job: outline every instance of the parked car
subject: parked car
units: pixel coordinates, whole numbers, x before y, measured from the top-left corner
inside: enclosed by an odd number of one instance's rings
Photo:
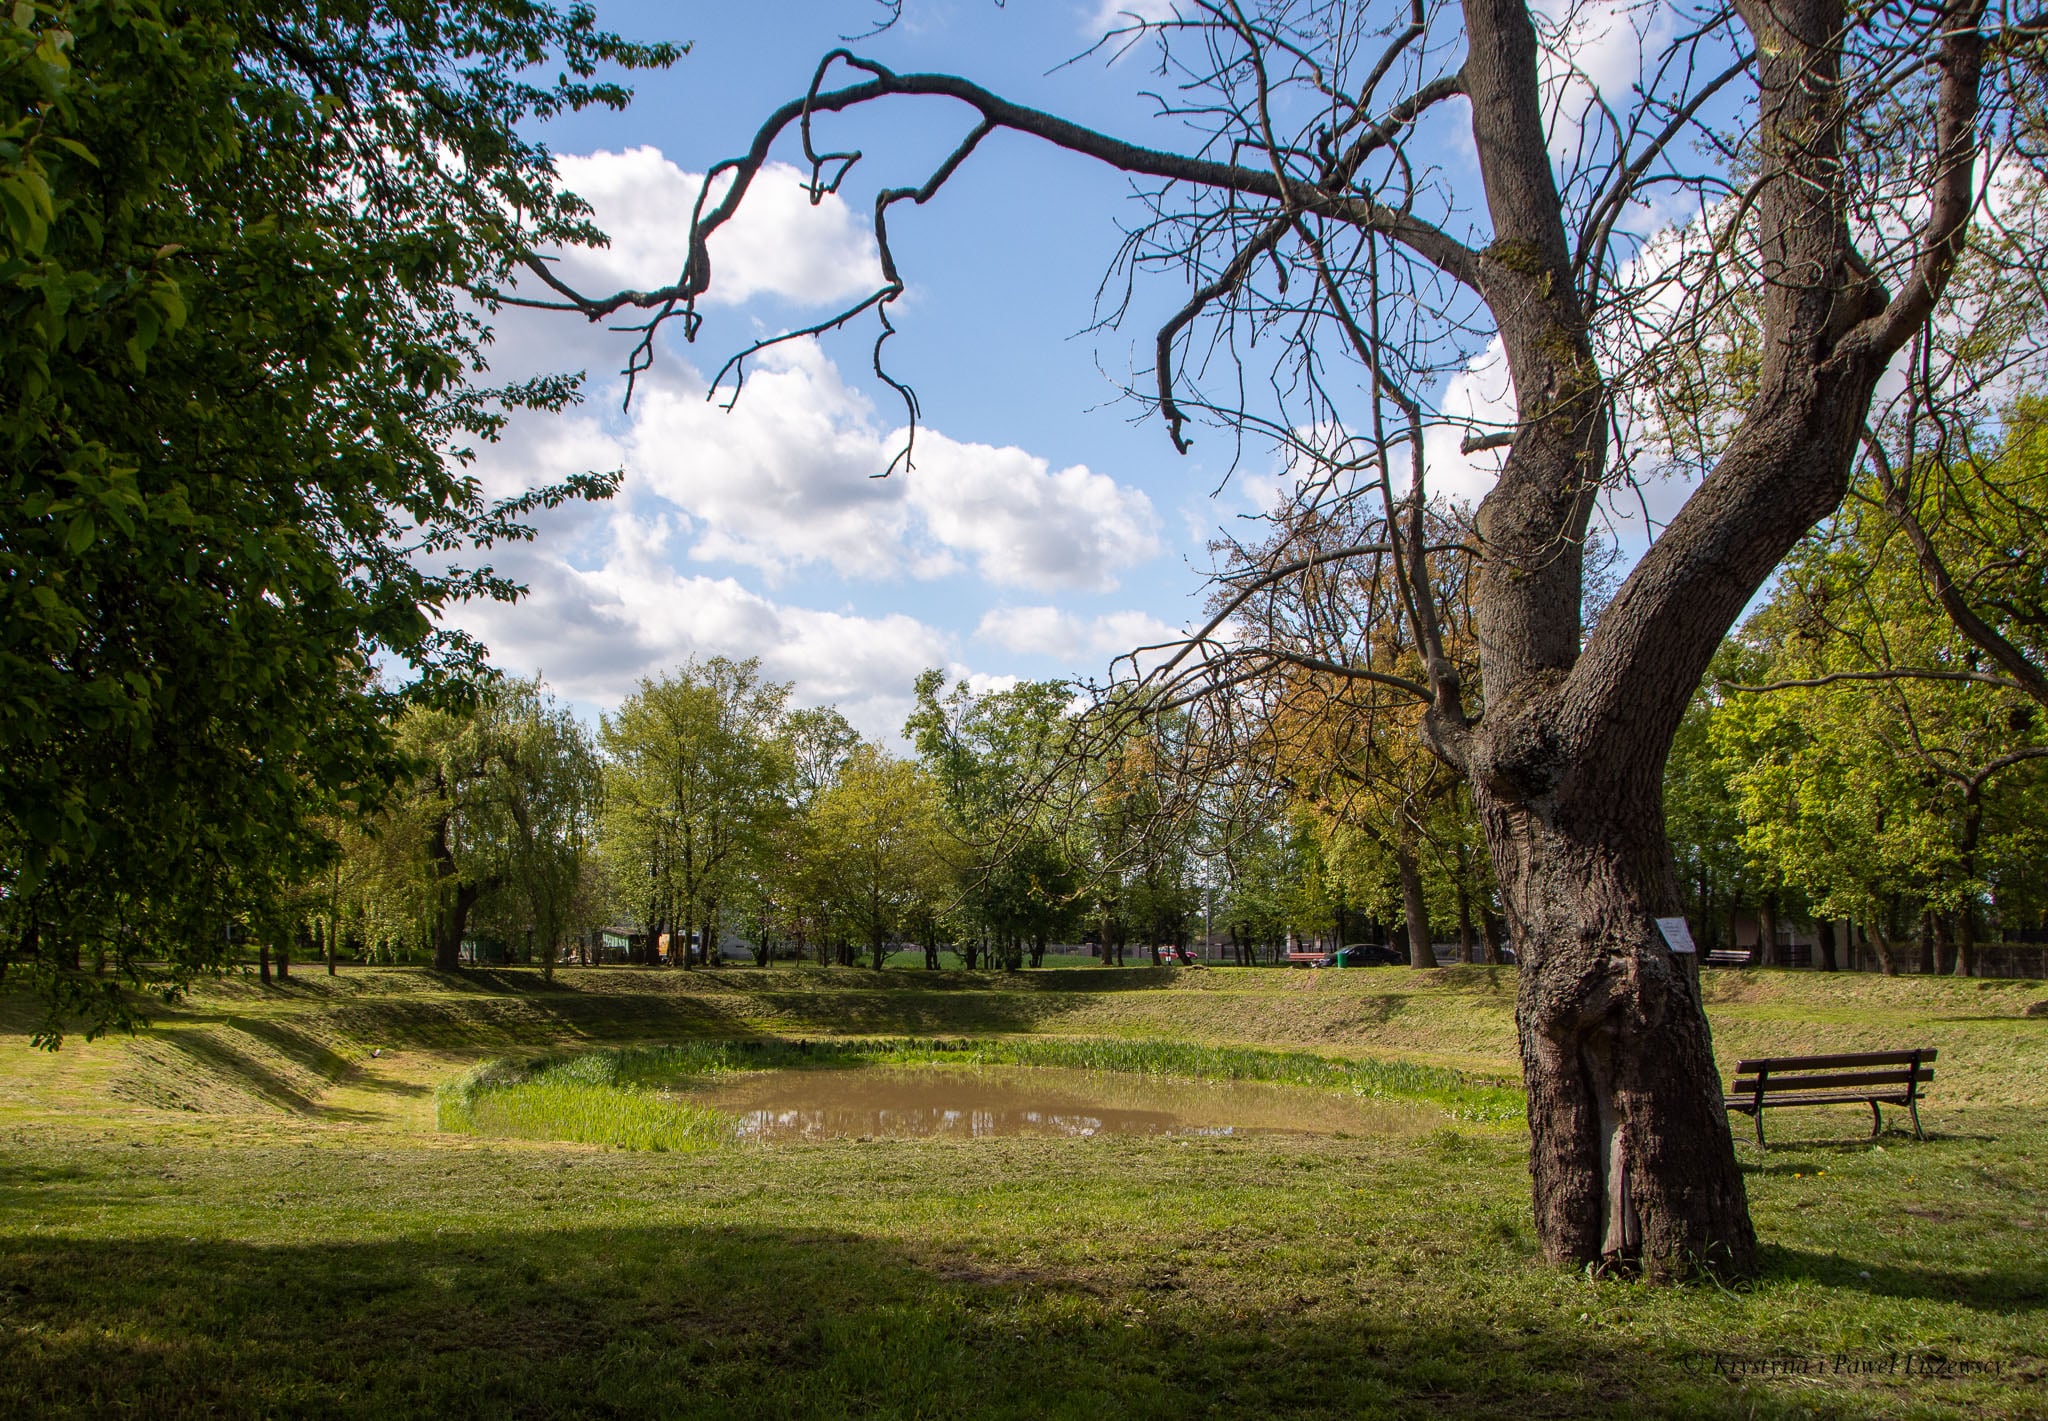
[[[1378,944],[1352,944],[1326,954],[1311,963],[1311,967],[1362,967],[1380,965],[1399,965],[1408,962],[1405,953],[1392,947]]]

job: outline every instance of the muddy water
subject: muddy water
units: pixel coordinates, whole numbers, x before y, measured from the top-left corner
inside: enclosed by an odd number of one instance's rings
[[[873,1067],[860,1069],[771,1071],[724,1077],[686,1091],[689,1100],[739,1116],[741,1137],[764,1142],[839,1138],[945,1136],[968,1138],[1013,1135],[1085,1137],[1110,1134],[1227,1136],[1277,1132],[1411,1134],[1442,1124],[1435,1112],[1365,1100],[1307,1088],[1242,1082],[1202,1082],[1047,1068]]]

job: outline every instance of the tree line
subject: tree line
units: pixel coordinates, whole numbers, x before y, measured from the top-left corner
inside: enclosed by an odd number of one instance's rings
[[[1371,609],[1371,573],[1333,561],[1316,574],[1359,586],[1292,585],[1254,599],[1219,592],[1215,605],[1236,624],[1232,643],[1268,658],[1228,705],[1173,709],[1126,686],[1090,702],[1061,680],[984,691],[931,670],[917,682],[902,755],[861,737],[835,709],[793,706],[791,685],[764,681],[757,661],[712,657],[645,681],[591,732],[530,681],[500,680],[467,712],[420,707],[401,712],[393,737],[411,764],[400,791],[367,817],[329,823],[339,852],[291,897],[300,951],[456,963],[467,936],[543,965],[589,959],[603,927],[627,928],[634,960],[717,961],[721,944],[742,940],[761,964],[778,955],[878,967],[899,944],[973,968],[1038,966],[1052,943],[1087,942],[1106,962],[1149,961],[1200,940],[1234,963],[1280,962],[1289,949],[1390,942],[1431,968],[1440,942],[1463,962],[1509,961],[1506,913],[1468,788],[1422,745],[1413,708],[1328,671],[1315,608],[1346,608],[1349,666],[1412,667],[1418,653],[1397,605]],[[2029,689],[1998,670],[1927,591],[1921,558],[1870,482],[1796,548],[1766,597],[1724,645],[1686,714],[1666,770],[1665,809],[1687,916],[1703,951],[1754,939],[1761,965],[1782,965],[1784,927],[1805,924],[1815,968],[1847,967],[1853,948],[1884,971],[1974,973],[1983,941],[2038,931],[2048,919],[2048,728]],[[1998,522],[1999,507],[2032,507],[2048,474],[2048,407],[2024,402],[2005,412],[2001,443],[1966,488],[2003,488],[2011,501],[1948,507],[1934,526],[1948,562],[1970,568],[1984,615],[2025,646],[2040,627],[2038,578],[2009,576],[2018,530]],[[1456,576],[1437,572],[1448,655],[1468,656]],[[1462,512],[1444,508],[1437,535],[1449,549]],[[1241,566],[1260,567],[1270,548],[1234,550]],[[1356,542],[1372,530],[1338,527],[1319,536]],[[1308,535],[1290,527],[1275,542],[1298,549]]]

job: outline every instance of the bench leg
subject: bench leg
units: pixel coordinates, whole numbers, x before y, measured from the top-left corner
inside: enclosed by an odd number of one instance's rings
[[[1922,1131],[1917,1111],[1917,1100],[1908,1102],[1914,1126],[1916,1140],[1925,1140]]]
[[[1765,1140],[1762,1122],[1763,1117],[1761,1107],[1752,1112],[1755,1129],[1756,1141],[1760,1150],[1766,1148]]]
[[[1870,1137],[1875,1138],[1882,1132],[1882,1124],[1880,1108],[1875,1100],[1869,1102],[1873,1117],[1873,1124]]]

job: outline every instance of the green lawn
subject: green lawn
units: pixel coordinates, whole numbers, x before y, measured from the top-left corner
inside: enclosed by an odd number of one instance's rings
[[[1774,1114],[1769,1155],[1741,1146],[1768,1271],[1753,1285],[1658,1288],[1561,1272],[1533,1257],[1522,1128],[1460,1119],[1393,1137],[884,1141],[651,1152],[437,1132],[436,1091],[480,1062],[679,1041],[971,1036],[1011,1055],[1275,1072],[1264,1078],[1444,1082],[1451,1071],[1478,1093],[1513,1079],[1512,969],[1340,972],[1070,968],[1020,975],[777,969],[568,971],[547,991],[532,974],[350,970],[267,989],[237,978],[202,991],[140,1038],[30,1050],[31,1006],[0,999],[0,1414],[195,1415],[1559,1416],[2048,1416],[2048,1020],[2023,1015],[2048,985],[1737,972],[1709,979],[1720,1054],[1932,1043],[1943,1052],[1921,1143],[1895,1131],[1871,1144],[1859,1109]]]

